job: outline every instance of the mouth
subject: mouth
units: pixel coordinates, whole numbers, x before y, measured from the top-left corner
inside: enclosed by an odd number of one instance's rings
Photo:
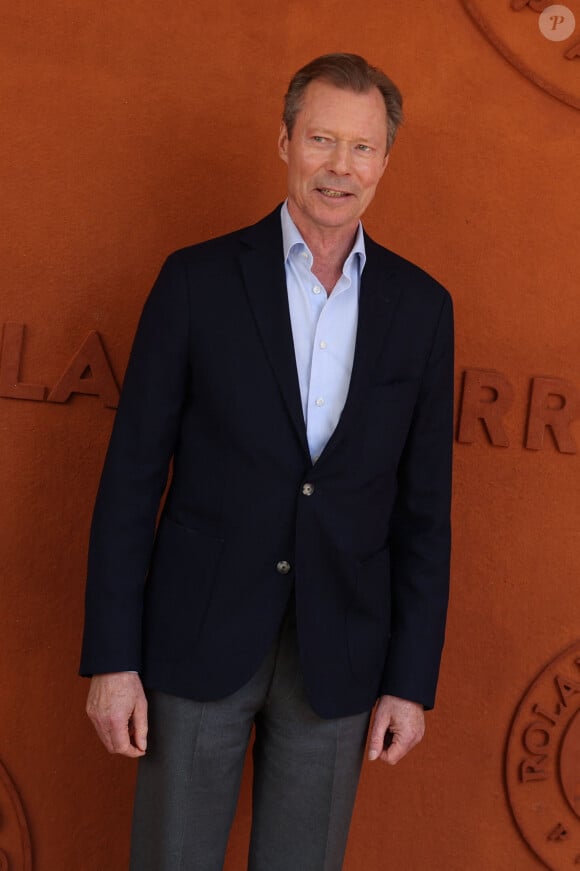
[[[351,194],[347,192],[329,188],[324,187],[320,187],[316,189],[322,196],[333,199],[343,199],[347,198],[351,196]]]

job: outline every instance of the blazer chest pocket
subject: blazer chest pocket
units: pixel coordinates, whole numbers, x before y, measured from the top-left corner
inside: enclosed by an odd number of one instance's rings
[[[412,379],[384,380],[376,379],[371,382],[370,387],[371,391],[376,398],[380,397],[385,401],[404,401],[408,398],[414,400],[417,395],[420,383],[420,379]]]
[[[156,539],[145,591],[144,632],[144,643],[147,647],[147,656],[155,659],[168,660],[182,659],[189,654],[196,642],[210,602],[215,578],[224,544],[224,540],[193,528],[182,526],[166,516],[161,520]]]
[[[368,467],[374,466],[378,474],[392,472],[399,460],[413,418],[420,383],[418,379],[380,382],[372,382],[367,393],[360,435],[364,440],[362,451],[368,459]]]

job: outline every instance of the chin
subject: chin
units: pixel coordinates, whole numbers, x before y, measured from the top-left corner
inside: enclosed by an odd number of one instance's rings
[[[358,223],[358,215],[348,212],[340,213],[336,211],[322,211],[315,216],[320,223],[330,227],[336,227],[352,225]]]

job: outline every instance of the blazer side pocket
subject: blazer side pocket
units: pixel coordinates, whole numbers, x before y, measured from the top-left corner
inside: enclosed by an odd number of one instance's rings
[[[143,626],[144,642],[148,649],[148,656],[154,659],[173,661],[184,658],[193,650],[209,605],[220,558],[224,545],[224,540],[210,535],[203,531],[183,526],[165,515],[160,522],[145,591],[145,602]]]
[[[383,671],[390,635],[390,574],[389,551],[387,547],[358,563],[355,586],[347,614],[347,639],[352,672],[357,679],[365,684],[378,682]]]

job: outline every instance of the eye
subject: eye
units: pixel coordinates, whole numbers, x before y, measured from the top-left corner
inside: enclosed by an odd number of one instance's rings
[[[370,153],[372,149],[369,145],[362,143],[361,143],[356,146],[357,150],[363,153]]]
[[[326,142],[327,141],[326,137],[325,137],[321,135],[314,135],[310,138],[316,143],[317,143],[321,144]]]

